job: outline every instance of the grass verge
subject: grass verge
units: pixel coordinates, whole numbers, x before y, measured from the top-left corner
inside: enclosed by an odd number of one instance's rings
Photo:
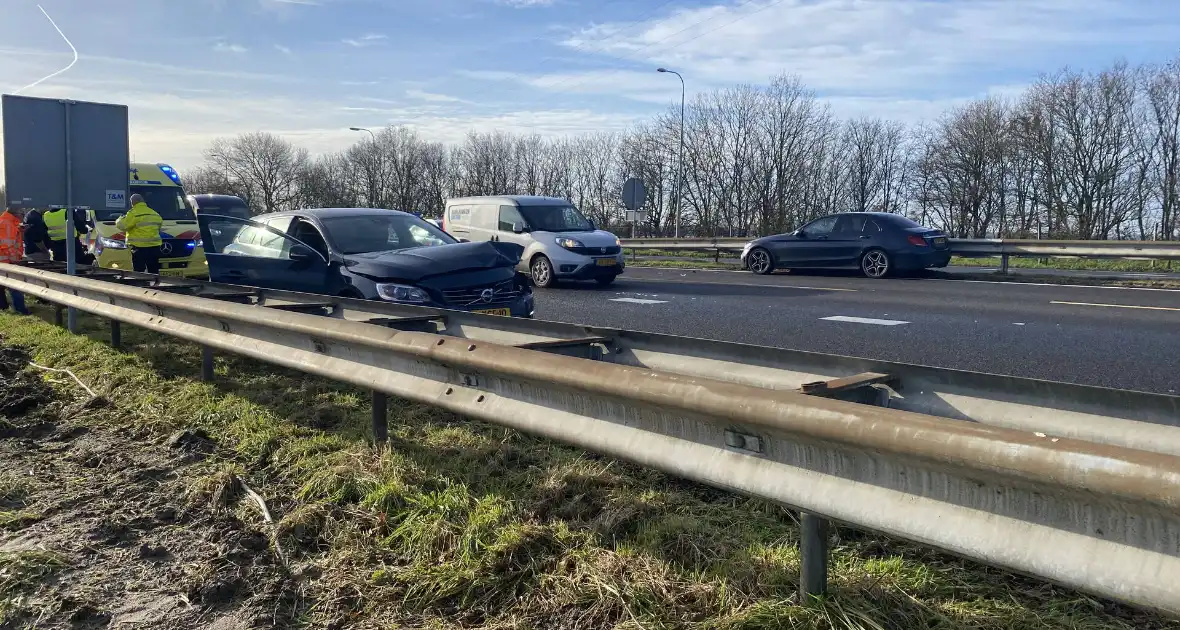
[[[39,363],[71,369],[111,401],[131,434],[166,436],[179,429],[201,429],[219,446],[188,491],[190,504],[215,512],[233,508],[240,478],[264,496],[277,522],[274,532],[299,583],[298,627],[572,628],[849,629],[971,628],[1028,629],[1164,628],[1167,620],[889,539],[841,528],[834,535],[830,596],[815,602],[797,602],[797,514],[778,506],[737,496],[493,426],[469,421],[417,404],[390,400],[391,449],[379,453],[370,446],[368,394],[356,389],[236,357],[218,356],[216,385],[197,382],[200,351],[194,346],[135,329],[124,329],[124,352],[105,346],[106,323],[81,315],[82,336],[73,336],[38,319],[0,315],[5,343],[27,346]]]

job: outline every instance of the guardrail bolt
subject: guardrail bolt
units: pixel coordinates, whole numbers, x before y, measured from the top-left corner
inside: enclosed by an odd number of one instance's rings
[[[826,591],[828,574],[829,540],[829,521],[822,517],[807,513],[801,513],[801,529],[800,550],[801,558],[800,599],[802,603],[809,602],[811,598],[824,595]]]

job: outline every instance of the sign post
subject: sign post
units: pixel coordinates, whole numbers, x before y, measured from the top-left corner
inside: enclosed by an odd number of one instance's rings
[[[4,95],[0,101],[4,136],[5,182],[10,205],[31,209],[67,208],[67,243],[65,249],[67,274],[76,274],[77,256],[75,210],[99,207],[126,209],[129,163],[128,106],[77,101]],[[72,333],[77,331],[76,309],[70,307],[68,313],[68,326]]]
[[[627,221],[631,222],[632,226],[631,238],[635,238],[636,234],[636,224],[643,220],[646,213],[641,210],[646,200],[646,192],[644,182],[638,178],[632,177],[625,182],[623,188],[623,199],[624,205],[627,209]]]

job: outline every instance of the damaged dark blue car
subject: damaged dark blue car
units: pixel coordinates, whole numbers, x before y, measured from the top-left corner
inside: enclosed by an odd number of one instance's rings
[[[519,245],[503,242],[461,243],[433,225],[413,215],[395,210],[352,208],[328,208],[264,214],[250,220],[225,216],[199,215],[210,279],[216,282],[458,310],[501,316],[533,317],[534,300],[529,278],[515,271],[524,249]]]

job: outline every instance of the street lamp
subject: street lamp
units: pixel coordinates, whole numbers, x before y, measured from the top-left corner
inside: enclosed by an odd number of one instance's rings
[[[375,144],[375,135],[370,129],[357,127],[350,127],[349,130],[356,132],[365,132],[369,133]]]
[[[657,72],[674,74],[679,78],[682,86],[680,117],[680,130],[678,168],[676,191],[675,237],[679,238],[680,232],[682,201],[682,194],[684,163],[684,147],[685,111],[685,86],[683,76],[678,72],[661,67],[657,69]]]

